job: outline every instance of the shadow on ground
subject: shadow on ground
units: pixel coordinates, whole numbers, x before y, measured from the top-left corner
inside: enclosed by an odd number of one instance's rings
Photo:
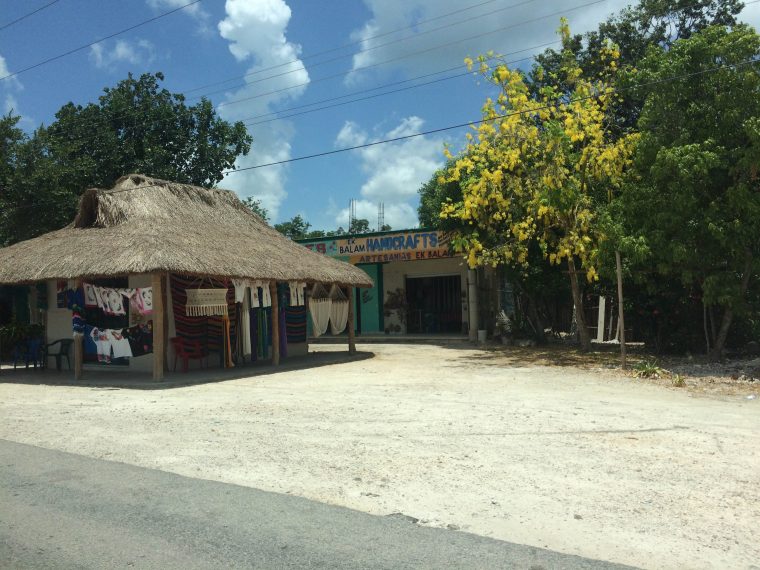
[[[374,352],[358,351],[352,355],[347,352],[312,352],[304,356],[293,357],[283,360],[279,366],[274,366],[268,361],[252,363],[229,369],[209,369],[193,370],[187,373],[175,372],[168,372],[163,381],[154,381],[150,373],[116,369],[101,370],[86,366],[81,380],[74,380],[73,372],[31,368],[23,369],[2,368],[0,372],[0,383],[81,387],[111,389],[130,389],[163,390],[272,374],[276,373],[303,370],[370,359],[374,357]]]

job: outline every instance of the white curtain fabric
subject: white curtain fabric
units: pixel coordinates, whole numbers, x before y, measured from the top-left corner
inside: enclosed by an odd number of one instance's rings
[[[311,299],[309,303],[309,309],[312,320],[312,331],[315,337],[318,337],[324,334],[327,330],[330,319],[331,313],[332,300],[328,298],[323,298],[319,299]]]
[[[249,284],[247,280],[241,279],[232,279],[235,291],[235,303],[242,303],[245,295],[246,289]]]
[[[349,302],[346,300],[332,300],[330,312],[330,326],[332,335],[337,335],[344,331],[347,324],[349,308]]]
[[[247,288],[243,296],[241,321],[242,351],[244,357],[249,357],[252,352],[251,348],[250,323],[250,295]]]
[[[261,285],[262,291],[262,307],[271,307],[272,302],[271,297],[271,293],[269,287],[269,282],[261,282],[260,287]]]
[[[259,281],[253,281],[251,284],[251,308],[259,308],[259,289],[261,285]]]

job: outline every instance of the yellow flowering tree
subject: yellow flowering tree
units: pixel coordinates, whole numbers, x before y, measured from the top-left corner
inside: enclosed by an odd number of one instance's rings
[[[565,263],[568,271],[582,347],[590,348],[590,336],[584,318],[581,274],[590,282],[597,279],[597,257],[599,244],[604,238],[599,224],[598,207],[607,202],[623,181],[623,176],[631,161],[637,135],[612,136],[605,127],[616,95],[612,86],[616,76],[619,53],[613,45],[606,45],[598,53],[602,71],[594,78],[585,78],[572,53],[564,52],[560,74],[548,78],[538,95],[531,95],[523,73],[500,64],[494,65],[492,55],[482,56],[475,62],[468,58],[465,62],[471,70],[476,65],[481,76],[498,88],[498,96],[487,99],[482,109],[483,118],[448,172],[446,181],[458,180],[462,188],[462,201],[448,201],[442,206],[441,217],[455,219],[471,231],[459,231],[453,242],[456,249],[464,254],[470,267],[527,264],[529,244],[538,242],[547,261],[553,264]],[[564,40],[570,37],[567,23],[563,20],[560,30]]]

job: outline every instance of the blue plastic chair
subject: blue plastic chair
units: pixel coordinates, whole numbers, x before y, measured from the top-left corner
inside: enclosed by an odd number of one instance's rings
[[[39,364],[42,369],[43,365],[42,353],[43,343],[42,339],[27,339],[15,347],[13,355],[14,359],[13,365],[15,370],[18,363],[23,360],[26,368],[27,368],[31,362],[36,369],[38,364]]]

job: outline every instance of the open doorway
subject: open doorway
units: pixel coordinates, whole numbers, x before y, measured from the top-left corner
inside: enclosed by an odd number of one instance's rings
[[[457,334],[462,332],[461,276],[457,275],[449,276],[411,277],[406,278],[406,293],[409,312],[407,327],[407,333],[447,334]]]

